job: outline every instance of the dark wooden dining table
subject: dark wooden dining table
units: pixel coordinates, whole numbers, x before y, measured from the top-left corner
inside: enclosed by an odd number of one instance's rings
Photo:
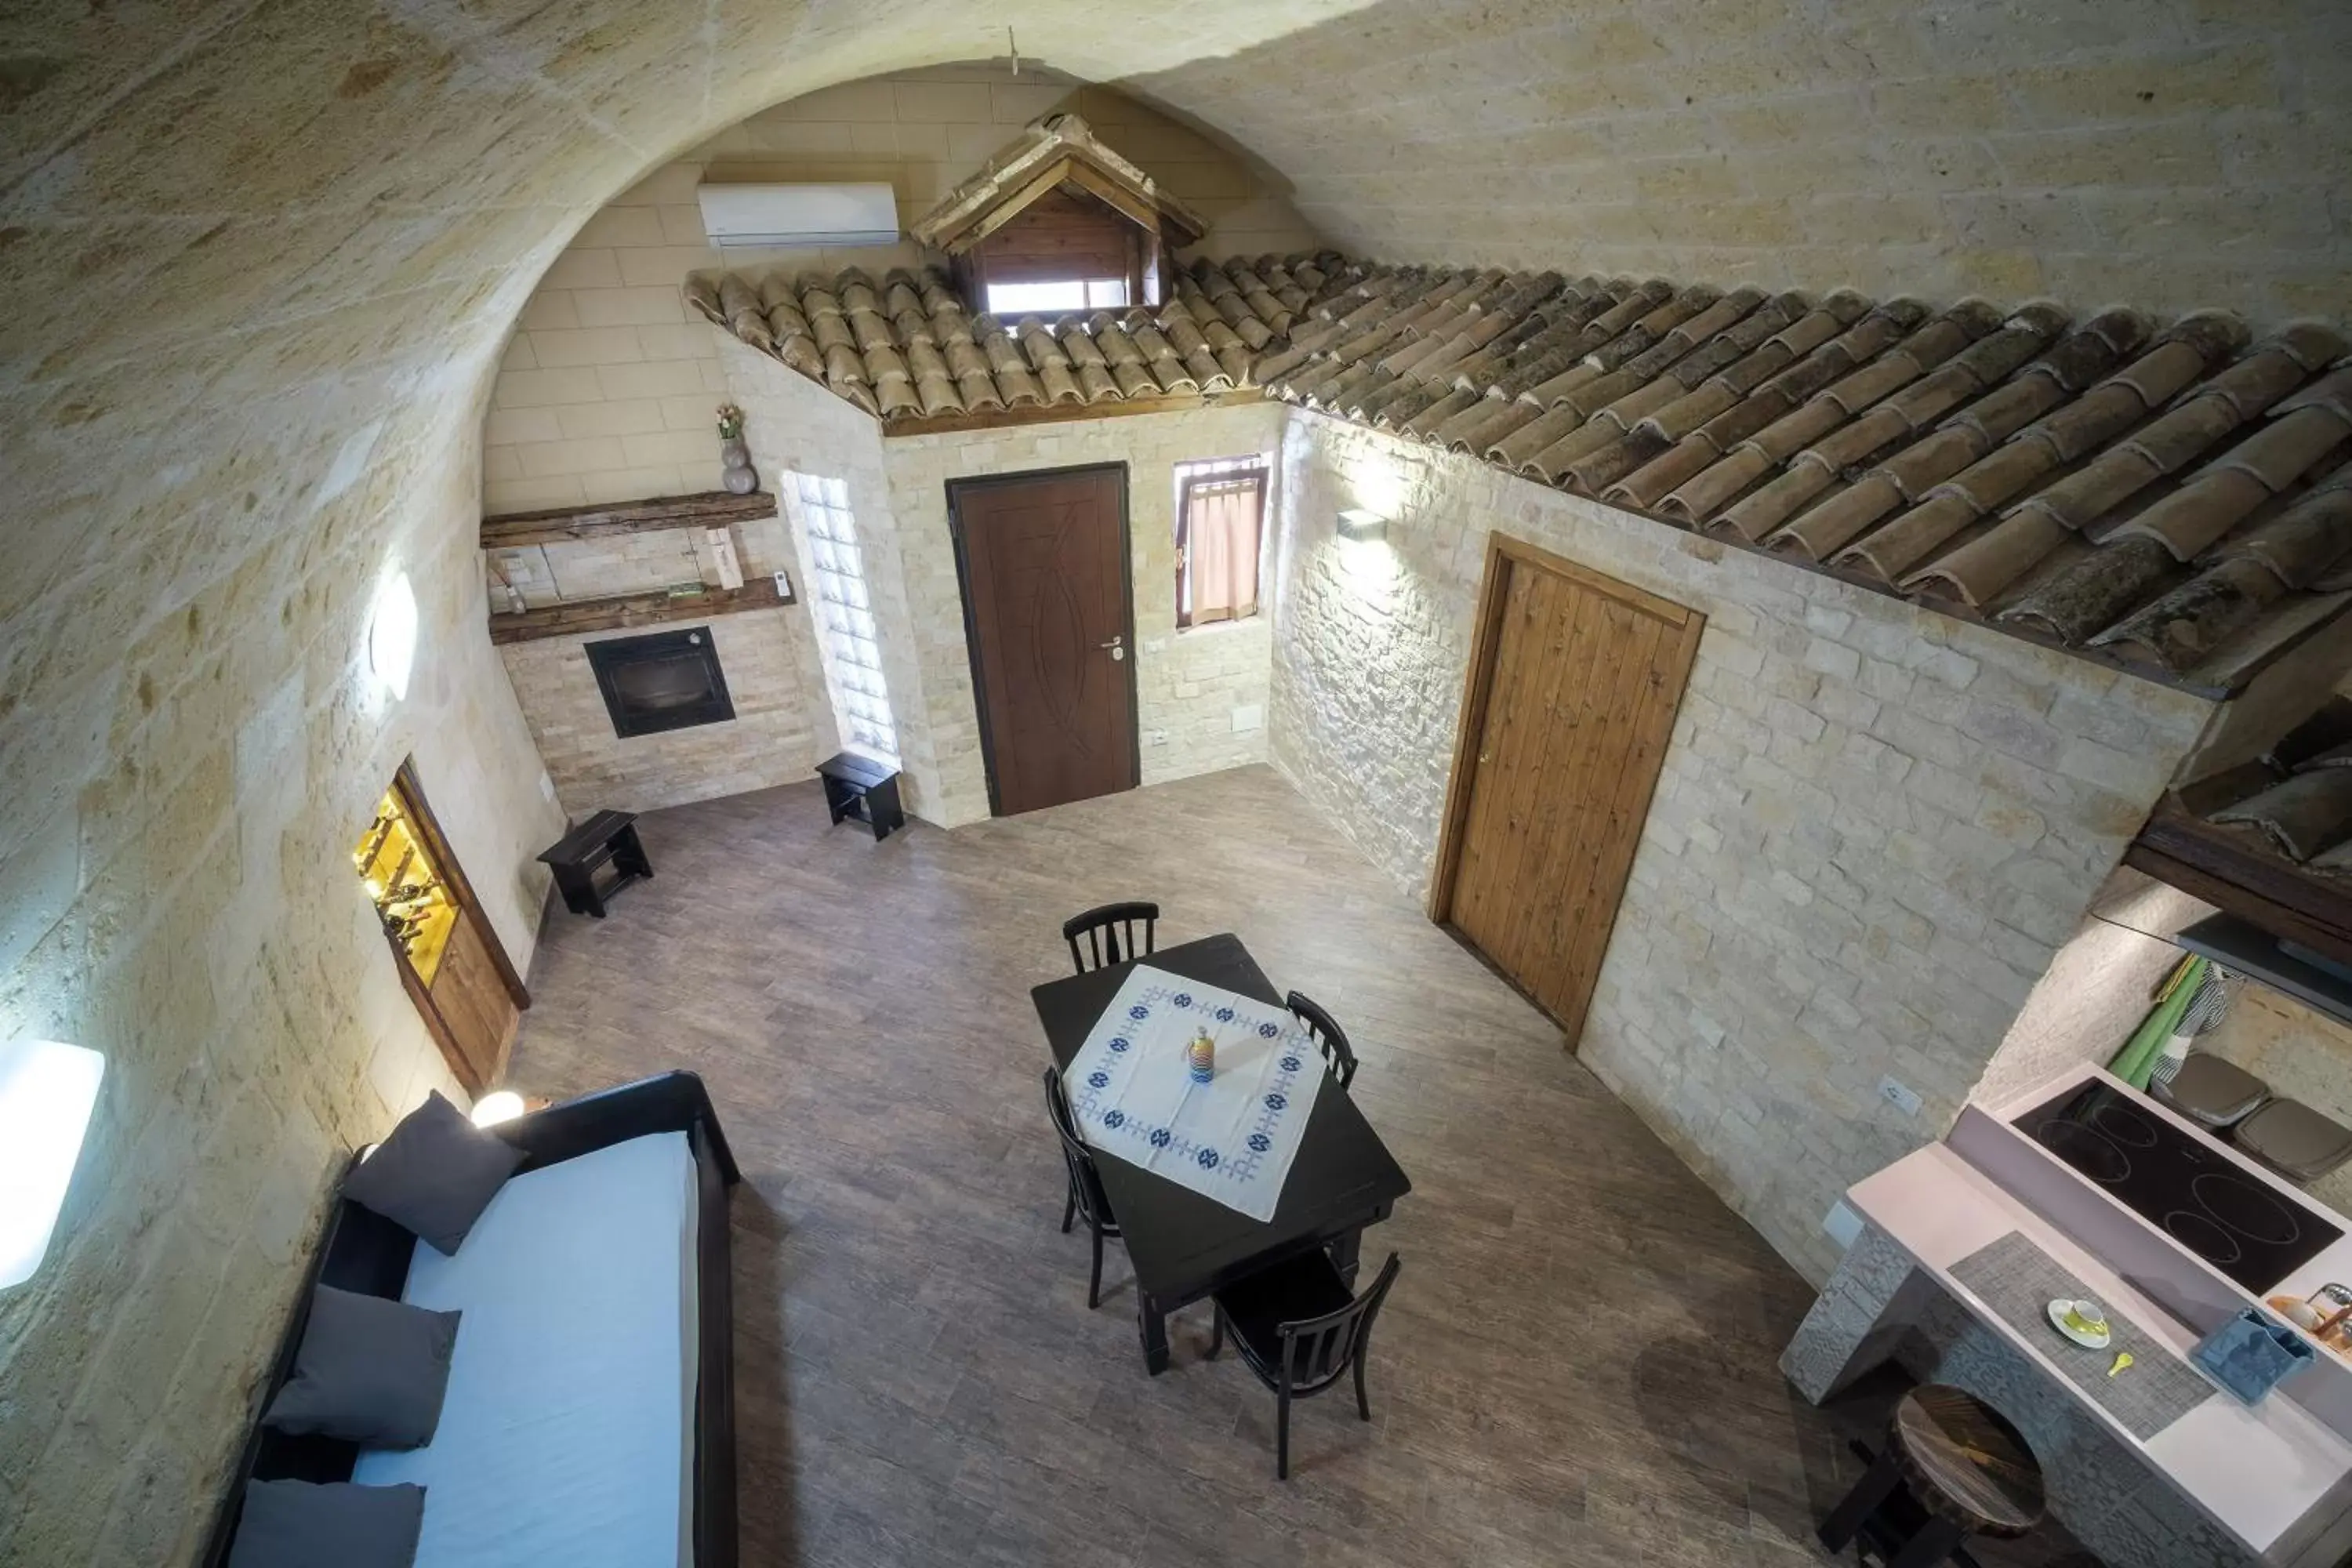
[[[1362,1229],[1386,1217],[1412,1184],[1347,1093],[1328,1077],[1319,1089],[1272,1219],[1263,1222],[1106,1152],[1096,1163],[1125,1243],[1137,1286],[1139,1326],[1147,1369],[1155,1376],[1170,1363],[1166,1320],[1171,1313],[1277,1261],[1318,1247],[1328,1247],[1351,1284]],[[1139,963],[1280,1007],[1285,1003],[1237,937],[1229,933],[1204,938],[1034,987],[1031,994],[1056,1065],[1066,1071],[1131,971]]]

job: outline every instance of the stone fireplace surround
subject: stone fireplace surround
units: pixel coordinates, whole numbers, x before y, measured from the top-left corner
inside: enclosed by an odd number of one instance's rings
[[[575,817],[598,809],[644,810],[751,790],[807,777],[814,762],[833,749],[834,729],[803,604],[717,616],[705,607],[682,607],[674,622],[501,644],[498,650],[559,797]],[[707,625],[735,712],[733,720],[625,738],[617,734],[586,650],[593,642]],[[502,579],[533,606],[654,590],[698,577],[715,584],[716,565],[692,531],[682,531],[497,551],[490,557],[492,603],[503,600]],[[747,578],[785,568],[802,584],[785,521],[781,516],[734,525],[735,546]]]

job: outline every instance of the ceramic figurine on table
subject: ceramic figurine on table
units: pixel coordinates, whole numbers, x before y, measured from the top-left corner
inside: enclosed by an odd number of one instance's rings
[[[1192,1078],[1195,1082],[1207,1083],[1213,1080],[1214,1070],[1214,1045],[1209,1035],[1203,1030],[1196,1034],[1186,1048],[1186,1055]]]

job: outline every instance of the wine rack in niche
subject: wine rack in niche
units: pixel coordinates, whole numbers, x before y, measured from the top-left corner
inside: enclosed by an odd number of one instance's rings
[[[431,984],[457,918],[457,908],[397,788],[387,791],[353,851],[353,861],[383,926],[425,984]]]

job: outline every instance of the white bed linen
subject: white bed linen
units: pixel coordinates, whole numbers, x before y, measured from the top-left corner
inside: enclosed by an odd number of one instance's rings
[[[692,1563],[692,1418],[698,1358],[697,1173],[685,1133],[651,1134],[512,1178],[491,1202],[454,1258],[418,1243],[403,1300],[436,1310],[461,1310],[446,1395],[434,1442],[416,1451],[362,1453],[353,1478],[365,1484],[418,1483],[427,1489],[415,1568],[640,1568]]]

